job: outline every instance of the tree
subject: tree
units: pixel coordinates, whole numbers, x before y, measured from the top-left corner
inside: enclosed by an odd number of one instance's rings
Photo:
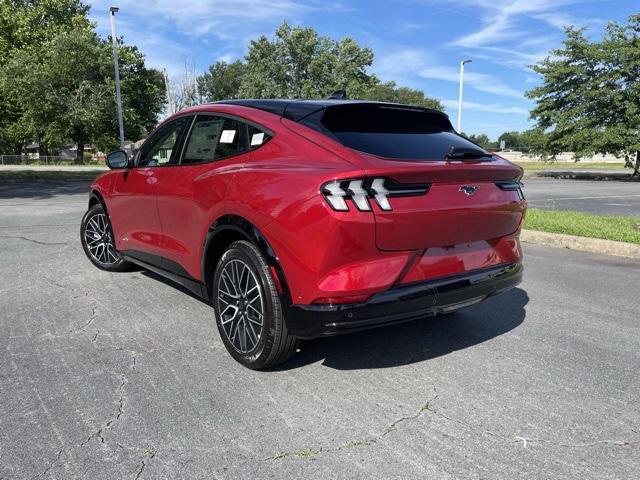
[[[91,24],[88,18],[89,6],[83,4],[78,0],[3,0],[0,4],[0,64],[5,63],[14,51],[26,48],[34,48],[49,41],[59,34],[71,30],[91,30]]]
[[[26,141],[37,140],[45,150],[57,147],[71,140],[78,145],[77,161],[82,161],[83,144],[92,143],[104,150],[117,146],[117,126],[113,64],[111,43],[96,36],[87,17],[88,8],[77,1],[68,0],[32,1],[10,1],[10,11],[3,2],[0,11],[0,20],[5,29],[0,35],[2,48],[11,47],[8,56],[0,61],[0,103],[3,113],[0,117],[0,147],[19,153]],[[123,45],[121,40],[119,50],[124,123],[129,138],[138,138],[155,125],[164,102],[164,92],[161,72],[145,68],[144,57],[136,47]]]
[[[89,7],[83,4],[78,0],[2,0],[0,4],[0,70],[12,57],[18,51],[29,51],[31,55],[38,55],[41,46],[63,32],[71,30],[90,31],[91,25],[87,16]],[[0,82],[0,151],[20,152],[23,141],[20,125],[21,106],[17,100],[8,95]]]
[[[505,132],[501,134],[498,138],[498,144],[503,141],[505,141],[505,148],[515,150],[519,150],[522,148],[521,141],[521,136],[520,132],[516,131],[508,131],[510,132]]]
[[[534,70],[542,76],[543,83],[526,94],[537,103],[530,116],[537,121],[537,127],[546,133],[545,150],[552,155],[565,151],[574,151],[576,160],[598,153],[609,153],[624,157],[628,166],[634,167],[634,176],[640,177],[640,15],[632,15],[626,25],[610,23],[600,41],[589,41],[582,29],[567,28],[563,46],[534,66]]]
[[[117,127],[114,94],[115,88],[110,44],[90,31],[77,30],[59,34],[42,47],[37,56],[29,49],[18,50],[0,72],[0,88],[20,106],[20,116],[11,128],[24,142],[35,138],[46,148],[57,147],[70,140],[78,145],[77,161],[82,162],[83,144],[92,143],[105,150],[117,146]],[[121,47],[120,52],[124,118],[127,132],[135,138],[154,125],[163,104],[161,73],[144,68],[144,58],[135,47]]]
[[[444,109],[442,105],[438,100],[425,96],[424,92],[406,87],[397,87],[394,81],[382,83],[379,82],[371,87],[363,97],[365,99],[413,105],[443,111]]]
[[[209,101],[215,101],[238,98],[238,93],[244,72],[245,66],[239,59],[231,63],[219,61],[209,67],[208,71],[206,72],[197,79],[198,89],[201,95]]]
[[[355,96],[364,93],[373,83],[372,77],[366,73],[366,67],[371,65],[374,53],[368,48],[359,46],[354,40],[347,38],[337,41],[320,35],[313,28],[293,27],[284,22],[276,31],[274,39],[270,40],[263,35],[257,40],[252,40],[246,58],[245,70],[239,90],[239,95],[244,98],[325,98],[335,90],[345,89]]]
[[[355,40],[346,37],[338,41],[320,35],[312,28],[292,27],[285,22],[276,31],[273,41],[264,36],[251,41],[244,63],[237,61],[231,64],[219,62],[209,67],[208,72],[198,78],[198,85],[204,96],[210,100],[219,100],[227,98],[326,98],[336,90],[346,90],[349,98],[376,100],[409,104],[442,110],[441,102],[425,96],[424,92],[404,87],[397,87],[395,82],[382,83],[376,76],[367,72],[373,61],[373,51],[369,48],[360,46]]]
[[[185,59],[184,64],[184,72],[170,83],[170,99],[172,110],[176,112],[189,107],[202,103],[203,97],[198,88],[198,79],[195,65],[191,64]]]
[[[491,142],[489,138],[486,134],[482,134],[474,135],[476,134],[466,135],[464,132],[461,134],[470,140],[475,143],[486,149],[492,150],[497,148],[496,142]]]

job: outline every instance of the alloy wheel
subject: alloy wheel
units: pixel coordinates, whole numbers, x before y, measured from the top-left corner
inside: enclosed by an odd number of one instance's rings
[[[233,259],[224,265],[223,269],[218,282],[218,292],[217,296],[221,322],[224,332],[233,348],[240,353],[245,354],[255,349],[263,333],[264,317],[264,303],[262,293],[256,276],[248,264],[241,260]]]
[[[104,213],[97,213],[88,219],[84,233],[84,241],[92,257],[97,261],[105,265],[110,265],[115,263],[120,259],[116,252],[107,218]]]

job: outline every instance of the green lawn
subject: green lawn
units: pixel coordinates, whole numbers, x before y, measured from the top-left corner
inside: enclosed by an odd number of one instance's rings
[[[612,216],[604,216],[572,211],[543,210],[532,208],[527,211],[524,228],[525,229],[604,239],[640,244],[640,233],[636,227],[640,222],[640,218],[634,217]]]
[[[542,162],[520,161],[516,161],[515,163],[520,166],[526,171],[558,170],[568,170],[591,169],[624,170],[624,162],[616,163],[601,163],[565,162]],[[630,168],[628,172],[633,172]]]

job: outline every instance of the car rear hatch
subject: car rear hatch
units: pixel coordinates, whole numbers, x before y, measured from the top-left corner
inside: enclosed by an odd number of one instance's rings
[[[376,244],[379,249],[391,251],[445,247],[495,239],[514,233],[520,226],[526,206],[519,181],[523,170],[509,162],[488,152],[454,132],[447,115],[431,110],[390,104],[362,103],[349,103],[329,107],[300,122],[321,131],[343,145],[359,153],[367,164],[367,176],[362,185],[369,193],[369,200],[376,222]],[[379,198],[376,194],[382,191],[387,192]]]

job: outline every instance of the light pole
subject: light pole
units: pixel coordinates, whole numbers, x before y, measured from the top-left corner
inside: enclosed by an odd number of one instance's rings
[[[118,49],[115,22],[115,15],[119,10],[119,8],[111,6],[109,10],[110,12],[111,30],[114,60],[115,76],[116,98],[116,103],[118,119],[120,143],[120,148],[124,150],[124,136],[123,117],[121,100],[120,77],[119,72]]]
[[[464,65],[473,61],[471,59],[467,59],[460,62],[460,69],[459,92],[458,110],[457,123],[457,130],[459,134],[461,131],[462,106],[463,96],[463,85],[464,69]]]

